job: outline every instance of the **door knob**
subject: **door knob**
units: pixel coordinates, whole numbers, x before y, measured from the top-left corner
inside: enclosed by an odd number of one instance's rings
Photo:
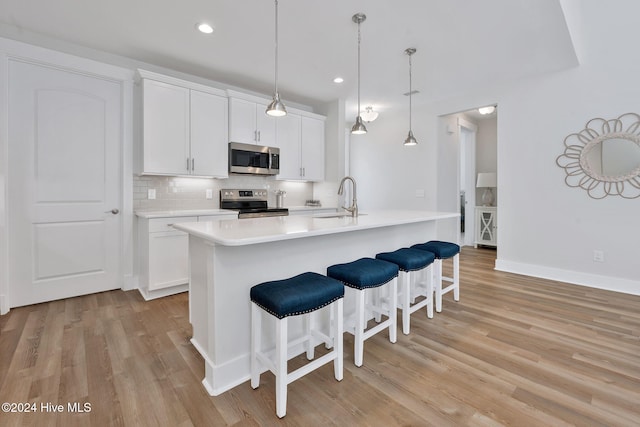
[[[119,212],[120,211],[116,208],[113,209],[109,211],[105,211],[105,213],[110,213],[114,215],[117,215]]]

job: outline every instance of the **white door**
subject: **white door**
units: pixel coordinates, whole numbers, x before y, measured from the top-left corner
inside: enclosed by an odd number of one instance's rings
[[[121,191],[122,87],[118,82],[48,67],[11,60],[9,64],[9,258],[10,307],[14,307],[113,289],[121,287],[120,259],[121,237]]]

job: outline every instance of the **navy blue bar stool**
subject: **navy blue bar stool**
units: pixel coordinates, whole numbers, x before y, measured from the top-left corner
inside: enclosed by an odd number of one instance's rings
[[[442,296],[446,293],[453,291],[455,301],[459,301],[459,294],[460,290],[459,283],[459,260],[460,246],[453,243],[441,241],[430,241],[426,243],[413,245],[412,248],[428,251],[435,254],[435,304],[437,313],[442,311]],[[453,257],[453,277],[442,277],[442,261]],[[448,286],[443,288],[443,282],[452,283]]]
[[[369,258],[362,258],[352,262],[330,266],[327,270],[327,275],[340,281],[347,287],[356,291],[356,304],[355,321],[345,331],[354,334],[354,362],[357,367],[361,366],[363,362],[363,353],[364,341],[388,327],[390,342],[395,343],[397,336],[396,332],[397,324],[396,320],[397,302],[397,278],[399,270],[397,265],[386,261]],[[383,307],[376,300],[365,306],[365,290],[374,289],[389,283],[389,292],[390,296],[387,306]],[[372,312],[387,315],[388,319],[365,331],[367,324],[365,317],[365,312],[368,307]]]
[[[386,252],[377,254],[375,259],[379,259],[394,263],[399,267],[400,277],[399,307],[402,311],[402,328],[405,335],[410,333],[410,314],[424,307],[427,307],[427,318],[433,318],[433,289],[432,278],[433,274],[432,269],[435,256],[432,252],[422,250],[406,248],[402,248],[392,252]],[[422,281],[414,280],[413,274],[426,273],[426,280]],[[425,298],[413,304],[419,295]]]
[[[253,286],[250,291],[252,324],[251,335],[251,385],[254,389],[258,387],[263,366],[272,371],[276,379],[276,413],[279,418],[286,416],[287,385],[314,370],[333,360],[335,377],[339,382],[343,377],[343,308],[344,286],[340,281],[315,273],[307,272],[288,279],[266,282]],[[289,373],[287,369],[287,361],[298,354],[288,355],[288,348],[306,343],[306,353],[309,360],[313,359],[314,347],[314,338],[323,339],[328,349],[334,347],[331,351],[319,358]],[[262,351],[261,334],[261,323],[263,311],[275,317],[277,323],[276,330],[275,357],[271,358],[268,353]],[[315,310],[332,305],[333,328],[329,336],[317,330],[311,330],[311,321],[310,316]],[[304,337],[288,343],[288,317],[304,315]]]

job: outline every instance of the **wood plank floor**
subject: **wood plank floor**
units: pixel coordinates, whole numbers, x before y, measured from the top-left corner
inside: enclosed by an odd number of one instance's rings
[[[289,385],[288,415],[280,421],[275,415],[274,377],[264,373],[259,390],[252,390],[248,382],[220,396],[211,398],[200,383],[204,375],[204,361],[191,345],[187,293],[147,302],[135,291],[114,291],[14,309],[0,319],[0,402],[36,404],[36,413],[0,413],[0,426],[268,426],[272,425],[465,426],[640,426],[640,297],[632,296],[493,271],[495,250],[464,248],[461,257],[461,302],[452,301],[451,293],[445,297],[443,312],[428,320],[422,311],[413,314],[411,335],[405,336],[399,331],[397,344],[390,344],[385,332],[366,341],[363,368],[353,366],[353,340],[345,333],[345,373],[343,382],[335,382],[330,364]],[[46,412],[46,403],[65,406],[62,412]],[[85,412],[70,412],[67,404],[78,404]],[[290,370],[301,362],[297,358],[290,363]]]

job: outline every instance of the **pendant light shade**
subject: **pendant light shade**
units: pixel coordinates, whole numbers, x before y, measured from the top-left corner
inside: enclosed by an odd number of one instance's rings
[[[366,15],[359,13],[352,16],[352,21],[358,24],[358,110],[357,108],[358,114],[356,121],[351,130],[351,134],[366,134],[367,130],[364,124],[360,114],[361,109],[360,108],[360,52],[361,36],[360,27],[361,23],[366,20]]]
[[[280,96],[278,90],[278,0],[275,0],[275,86],[273,98],[272,102],[268,106],[266,110],[266,114],[272,116],[276,117],[285,116],[287,113],[284,103],[280,100]]]
[[[412,130],[412,68],[412,63],[411,59],[413,54],[416,52],[416,48],[408,48],[404,51],[409,57],[409,108],[409,130],[408,135],[404,142],[404,146],[413,146],[417,145],[417,141],[414,136]]]

